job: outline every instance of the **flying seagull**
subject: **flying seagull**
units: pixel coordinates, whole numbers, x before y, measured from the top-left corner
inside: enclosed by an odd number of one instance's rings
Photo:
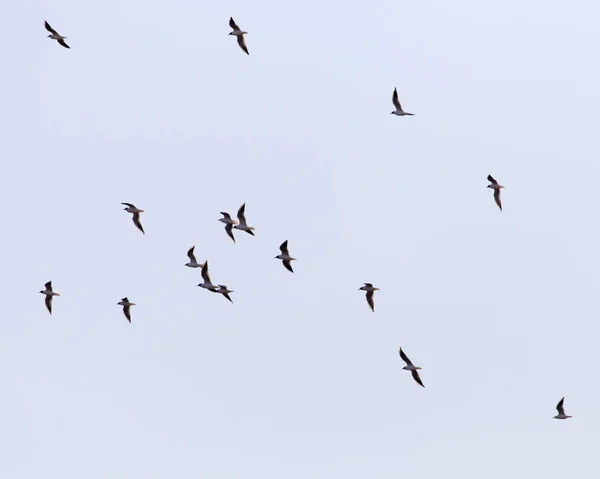
[[[218,285],[218,288],[216,289],[211,290],[212,292],[221,294],[231,302],[234,303],[229,295],[229,293],[235,292],[232,290],[227,289],[227,286],[223,285]]]
[[[131,323],[130,308],[132,306],[136,304],[131,302],[130,302],[127,297],[125,297],[116,305],[122,305],[123,307],[123,312],[127,320]]]
[[[411,371],[412,376],[415,381],[420,385],[424,387],[418,372],[422,367],[417,367],[413,365],[413,364],[403,351],[401,347],[399,349],[399,354],[401,358],[407,365],[402,369]]]
[[[141,209],[139,209],[132,204],[128,203],[121,203],[122,205],[126,205],[128,207],[124,208],[124,210],[130,213],[132,213],[132,220],[136,227],[144,234],[146,234],[145,233],[140,221],[140,213],[145,211]]]
[[[496,203],[502,212],[502,207],[500,195],[500,190],[505,187],[501,185],[490,175],[488,175],[487,180],[491,182],[492,183],[486,187],[491,188],[494,190],[494,198]]]
[[[55,31],[49,24],[46,20],[45,22],[45,27],[47,31],[51,33],[51,34],[47,36],[52,39],[57,40],[58,43],[64,47],[70,49],[70,47],[65,43],[64,39],[68,38],[63,36],[62,36]]]
[[[194,253],[195,246],[192,246],[187,253],[188,258],[189,257],[190,261],[184,265],[192,268],[201,268],[205,265],[197,262]]]
[[[197,285],[203,288],[215,292],[219,289],[219,286],[212,284],[209,274],[208,269],[208,261],[204,261],[206,262],[202,265],[201,275],[203,279],[203,283],[200,283]]]
[[[395,87],[393,94],[393,103],[396,109],[390,113],[399,116],[414,116],[414,114],[406,112],[404,112],[401,106],[400,102],[398,98],[397,90]]]
[[[248,32],[243,31],[239,28],[235,22],[232,17],[230,17],[229,24],[233,31],[228,35],[233,35],[237,37],[237,42],[240,47],[245,53],[249,55],[249,53],[245,43],[244,35],[248,33]]]
[[[237,213],[237,217],[240,223],[232,228],[244,231],[254,236],[253,230],[255,230],[255,228],[247,225],[245,214],[245,202],[239,209]]]
[[[52,314],[52,300],[53,296],[60,296],[60,294],[53,291],[52,286],[52,282],[50,281],[46,283],[45,284],[45,290],[40,291],[40,293],[45,295],[45,304],[50,314]]]
[[[280,259],[286,269],[293,273],[294,272],[291,265],[291,261],[296,260],[296,258],[290,257],[288,249],[288,240],[285,240],[279,247],[281,254],[276,256],[275,259]]]
[[[375,287],[370,283],[365,283],[363,284],[365,285],[358,289],[361,290],[366,291],[366,299],[369,306],[374,313],[374,303],[373,296],[375,291],[379,290],[380,289]]]
[[[556,407],[557,411],[558,411],[558,415],[554,416],[555,419],[566,419],[571,418],[573,417],[565,414],[563,405],[564,403],[564,396],[558,403]]]
[[[228,235],[233,241],[235,244],[235,239],[232,230],[233,226],[237,224],[239,222],[236,220],[232,219],[229,213],[224,212],[220,212],[220,213],[224,217],[217,220],[225,224],[225,230]]]

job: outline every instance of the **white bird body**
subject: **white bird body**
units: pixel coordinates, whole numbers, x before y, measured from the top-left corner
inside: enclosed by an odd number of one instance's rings
[[[399,100],[397,92],[397,90],[395,87],[393,94],[393,103],[395,108],[396,109],[389,114],[393,114],[397,116],[414,116],[414,114],[403,111],[402,107]]]
[[[195,246],[194,246],[189,249],[189,250],[187,254],[190,260],[189,262],[184,265],[191,268],[201,268],[205,265],[202,263],[203,264],[198,263],[195,257],[194,252]]]
[[[412,365],[408,365],[402,368],[403,370],[414,371],[422,369],[421,367],[418,367],[411,364]]]

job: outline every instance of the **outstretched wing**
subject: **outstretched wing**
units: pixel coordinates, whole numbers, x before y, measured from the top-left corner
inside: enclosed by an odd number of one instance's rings
[[[372,291],[368,291],[366,294],[366,299],[369,306],[372,311],[374,312],[374,300],[373,295],[374,297],[374,292]]]
[[[47,30],[48,31],[54,35],[58,35],[58,33],[51,27],[47,21],[45,21],[45,27]]]
[[[420,385],[423,387],[425,387],[424,386],[417,370],[412,370],[414,371],[411,371],[413,379]]]
[[[397,110],[402,111],[402,109],[398,96],[397,90],[395,87],[393,94],[393,98],[392,98],[394,106],[395,106]]]
[[[64,47],[68,49],[70,49],[70,48],[63,39],[58,39],[57,42]]]
[[[496,203],[502,212],[502,207],[500,194],[501,190],[500,188],[496,188],[495,190],[494,188],[494,198]]]
[[[145,233],[140,221],[140,214],[136,212],[137,213],[133,213],[133,215],[132,219],[136,227],[144,234],[146,234]]]
[[[52,314],[52,300],[53,296],[49,295],[46,295],[45,298],[45,304],[50,314]]]
[[[283,263],[283,264],[286,269],[293,273],[294,272],[291,265],[291,261],[287,260],[285,260],[281,262]]]
[[[402,360],[409,366],[410,366],[413,364],[403,351],[401,347],[399,349],[399,354]]]
[[[487,180],[491,182],[493,185],[497,185],[499,183],[490,175],[488,175]]]
[[[206,284],[212,284],[208,270],[208,261],[205,261],[201,271],[201,275],[203,279]]]
[[[563,407],[564,401],[564,396],[559,402],[556,407],[557,411],[558,411],[559,415],[565,415],[564,410],[564,405]]]
[[[246,203],[242,204],[237,213],[237,217],[239,221],[240,225],[248,226],[247,225],[245,215],[245,204]]]
[[[235,239],[233,233],[233,225],[229,223],[225,225],[225,230],[230,238],[232,239],[235,244]]]
[[[189,258],[191,263],[197,263],[194,253],[195,246],[192,246],[187,253],[188,258]]]
[[[230,27],[235,31],[241,31],[241,30],[237,25],[232,17],[230,17],[229,24]]]
[[[288,240],[285,240],[280,246],[280,250],[283,255],[289,255],[288,248]]]
[[[238,34],[237,39],[238,44],[243,51],[247,54],[249,55],[249,52],[245,43],[245,39],[243,35],[239,35]]]

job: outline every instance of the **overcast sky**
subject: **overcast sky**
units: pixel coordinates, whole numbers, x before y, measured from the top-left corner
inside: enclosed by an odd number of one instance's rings
[[[1,4],[3,26],[0,125],[2,129],[2,240],[0,278],[4,309],[0,342],[0,476],[12,479],[209,479],[558,478],[596,479],[600,472],[600,388],[598,384],[600,217],[597,195],[600,92],[598,1],[522,1],[324,2],[151,0],[51,1],[18,0]],[[213,282],[230,286],[234,303],[198,287],[201,272],[183,266],[193,244],[199,261],[209,260]],[[220,210],[234,214],[243,202],[256,237],[239,232],[234,245],[218,221]],[[399,345],[422,370],[424,389],[415,384],[398,355]],[[230,14],[247,34],[248,57],[228,34]],[[296,261],[292,275],[274,257],[285,238]],[[50,279],[59,294],[50,317],[39,292]],[[119,203],[130,202],[143,209],[144,237]],[[485,180],[489,173],[505,186],[501,213]],[[372,314],[359,287],[365,281],[380,287]],[[47,38],[44,19],[68,39],[70,51]],[[390,116],[394,86],[411,118]],[[129,325],[117,303],[125,295],[135,303]],[[571,421],[552,420],[561,396]]]

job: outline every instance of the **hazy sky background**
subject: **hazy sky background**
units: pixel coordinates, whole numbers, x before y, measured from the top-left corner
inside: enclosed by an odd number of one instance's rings
[[[598,478],[600,445],[599,320],[600,211],[597,192],[600,73],[598,58],[598,1],[413,2],[149,1],[21,1],[3,2],[2,91],[2,237],[0,287],[3,292],[3,329],[0,335],[0,476],[12,479],[159,479],[404,478],[417,479]],[[201,272],[184,267],[193,244],[199,261],[209,260],[213,281],[231,287],[234,304],[197,287]],[[235,246],[217,221],[221,210],[234,214],[243,202],[257,237],[238,232]],[[414,383],[397,354],[400,345],[422,370],[425,390]],[[230,14],[247,34],[248,58],[228,35]],[[296,259],[293,276],[274,257],[285,238]],[[50,317],[39,292],[50,279],[59,294]],[[144,237],[134,226],[121,201],[143,208]],[[485,180],[489,173],[505,186],[501,213]],[[359,287],[365,281],[380,287],[372,314]],[[68,39],[71,51],[46,38],[44,19]],[[411,118],[390,116],[394,86]],[[128,324],[116,303],[125,295],[136,303]],[[556,403],[564,395],[568,421],[553,421]]]

